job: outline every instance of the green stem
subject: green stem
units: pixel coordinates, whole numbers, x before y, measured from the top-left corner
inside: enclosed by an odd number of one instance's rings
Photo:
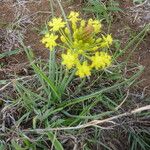
[[[67,28],[70,30],[70,34],[71,33],[71,31],[67,18],[63,8],[60,2],[60,0],[57,0],[57,2],[61,10],[63,16],[67,24]],[[71,35],[70,35],[70,39],[71,37]]]

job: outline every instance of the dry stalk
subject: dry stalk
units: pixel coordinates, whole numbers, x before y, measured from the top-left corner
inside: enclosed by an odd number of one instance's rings
[[[89,122],[85,124],[79,125],[74,127],[70,127],[54,128],[38,129],[25,129],[21,131],[26,132],[34,132],[41,133],[50,131],[54,131],[67,130],[72,130],[81,129],[93,126],[97,126],[97,124],[100,128],[100,124],[102,124],[107,123],[116,119],[122,118],[123,117],[132,115],[137,113],[141,113],[139,112],[150,110],[150,105],[148,105],[143,107],[137,108],[129,112],[126,112],[115,116],[100,120],[94,120]]]
[[[12,84],[16,82],[14,81],[18,81],[26,79],[33,79],[33,77],[37,76],[35,75],[31,75],[29,76],[24,76],[20,78],[10,79],[9,82],[2,87],[0,88],[0,92],[1,92],[6,89],[9,85],[13,85]]]

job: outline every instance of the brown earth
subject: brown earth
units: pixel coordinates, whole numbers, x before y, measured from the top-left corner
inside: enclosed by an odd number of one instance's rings
[[[0,1],[0,35],[1,33],[0,40],[0,53],[7,51],[8,45],[7,41],[9,38],[9,29],[10,27],[13,33],[13,30],[17,31],[21,31],[25,45],[31,47],[34,51],[35,55],[43,59],[48,59],[49,51],[40,43],[41,35],[39,34],[41,30],[49,19],[51,15],[49,1],[47,0],[36,2],[23,3],[14,7],[15,1],[9,0],[6,2]],[[114,33],[114,37],[120,39],[124,43],[128,37],[128,32],[125,36],[120,33],[125,32],[128,27],[132,30],[136,32],[141,30],[138,23],[130,17],[130,13],[128,11],[133,5],[130,0],[118,0],[120,7],[125,11],[122,15],[116,14],[117,17],[116,22],[112,27],[112,33]],[[134,53],[132,58],[135,62],[145,66],[145,70],[141,78],[144,81],[140,85],[141,89],[146,88],[147,91],[150,91],[150,51],[149,46],[150,48],[150,35],[146,35],[144,40],[137,49]],[[27,60],[24,52],[22,50],[19,54],[4,58],[0,59],[0,63],[3,63],[4,65],[0,70],[0,79],[4,79],[9,78],[9,76],[13,74],[17,74],[24,75],[27,68]],[[64,9],[66,13],[72,10],[80,10],[82,6],[82,1],[77,1],[77,0],[72,3],[62,4],[64,5]],[[15,29],[12,27],[16,20],[17,12],[20,12],[19,18],[25,18]],[[19,43],[16,41],[12,43],[10,51],[19,47]],[[56,15],[61,15],[61,10],[59,9],[58,4],[54,3],[54,7],[55,5]]]
[[[121,20],[123,20],[121,24],[120,25],[122,26],[121,29],[126,28],[131,30],[131,32],[134,32],[139,33],[144,27],[146,25],[150,24],[150,2],[148,1],[141,4],[135,5],[134,6],[131,0],[122,0],[124,1],[118,0],[122,9],[123,9],[125,13],[122,17]],[[140,65],[143,65],[145,69],[140,78],[140,82],[138,85],[137,89],[144,92],[144,93],[146,92],[149,96],[150,90],[150,50],[150,34],[149,30],[141,43],[134,52],[131,58],[131,63],[136,63]],[[124,40],[121,39],[125,39],[129,36],[128,34],[124,36],[120,38],[119,39],[123,41],[124,44]],[[117,29],[120,29],[119,25],[117,25]],[[129,52],[133,50],[131,49],[129,49]]]

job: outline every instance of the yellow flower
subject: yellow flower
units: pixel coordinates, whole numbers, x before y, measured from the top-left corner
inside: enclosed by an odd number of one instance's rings
[[[87,63],[87,61],[84,61],[82,65],[79,63],[77,66],[77,70],[76,75],[77,75],[81,78],[85,77],[86,76],[90,76],[91,74],[91,68]]]
[[[73,35],[72,35],[74,39],[74,40],[78,40],[78,38],[80,38],[79,30],[77,28],[73,33]]]
[[[97,69],[103,69],[107,67],[111,64],[111,56],[105,52],[97,52],[96,51],[95,56],[91,57],[92,63],[92,65],[91,66],[96,68]]]
[[[66,43],[67,41],[65,37],[65,36],[62,35],[60,38],[63,43]]]
[[[65,64],[67,68],[70,69],[74,66],[75,66],[78,61],[78,55],[71,52],[71,50],[69,50],[68,49],[67,54],[62,54],[62,59],[63,59],[62,63],[64,66]]]
[[[64,30],[67,35],[71,34],[70,33],[70,31],[66,26],[65,30]]]
[[[56,17],[51,20],[48,24],[50,29],[48,33],[43,37],[42,42],[47,48],[51,49],[56,46],[64,49],[61,52],[61,64],[65,66],[67,70],[74,68],[76,69],[76,75],[77,75],[81,78],[88,76],[90,76],[93,69],[94,70],[103,69],[111,65],[112,61],[112,56],[108,54],[110,53],[105,52],[106,47],[108,49],[113,42],[113,38],[112,38],[111,34],[109,34],[103,35],[101,31],[102,27],[101,21],[97,19],[90,19],[86,20],[81,18],[80,19],[79,12],[71,11],[69,15],[67,17],[69,24],[60,17]],[[60,43],[56,43],[56,41],[58,42]]]
[[[44,44],[45,44],[45,46],[51,50],[53,47],[57,46],[56,39],[59,37],[56,35],[47,33],[43,38],[41,42]]]
[[[111,45],[113,41],[112,37],[109,33],[106,37],[104,35],[102,36],[103,40],[102,44],[101,42],[101,47],[109,47],[109,45]]]
[[[92,48],[92,51],[95,51],[99,49],[99,48],[100,47],[96,46]]]
[[[94,27],[94,31],[95,33],[99,33],[101,30],[101,26],[102,28],[101,22],[98,20],[89,19],[88,21],[88,25],[90,25]]]
[[[80,24],[81,28],[84,27],[85,27],[86,21],[85,20],[81,20]]]
[[[77,12],[71,11],[68,17],[68,18],[72,23],[74,26],[78,20],[81,20],[77,17],[79,17],[79,13]]]
[[[99,44],[102,40],[102,38],[97,38],[96,40],[96,44]]]
[[[60,18],[53,18],[52,21],[51,20],[48,24],[51,28],[52,26],[51,30],[53,31],[57,31],[62,28],[66,26],[65,25],[66,23],[62,21],[62,18],[58,17]]]

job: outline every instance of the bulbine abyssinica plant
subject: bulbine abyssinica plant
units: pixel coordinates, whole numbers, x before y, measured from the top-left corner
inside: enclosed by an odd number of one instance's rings
[[[81,78],[85,77],[86,76],[90,76],[93,69],[100,70],[98,69],[103,69],[110,66],[112,62],[112,58],[108,51],[109,48],[113,41],[112,36],[109,34],[105,34],[105,36],[102,32],[102,25],[100,20],[95,19],[91,19],[85,20],[81,18],[80,17],[78,12],[71,11],[67,18],[68,19],[64,21],[62,18],[58,17],[58,18],[54,17],[50,22],[48,22],[49,29],[42,39],[42,43],[48,48],[52,50],[56,47],[58,47],[62,49],[61,54],[62,60],[62,64],[68,69],[76,68],[76,75],[77,75]]]

